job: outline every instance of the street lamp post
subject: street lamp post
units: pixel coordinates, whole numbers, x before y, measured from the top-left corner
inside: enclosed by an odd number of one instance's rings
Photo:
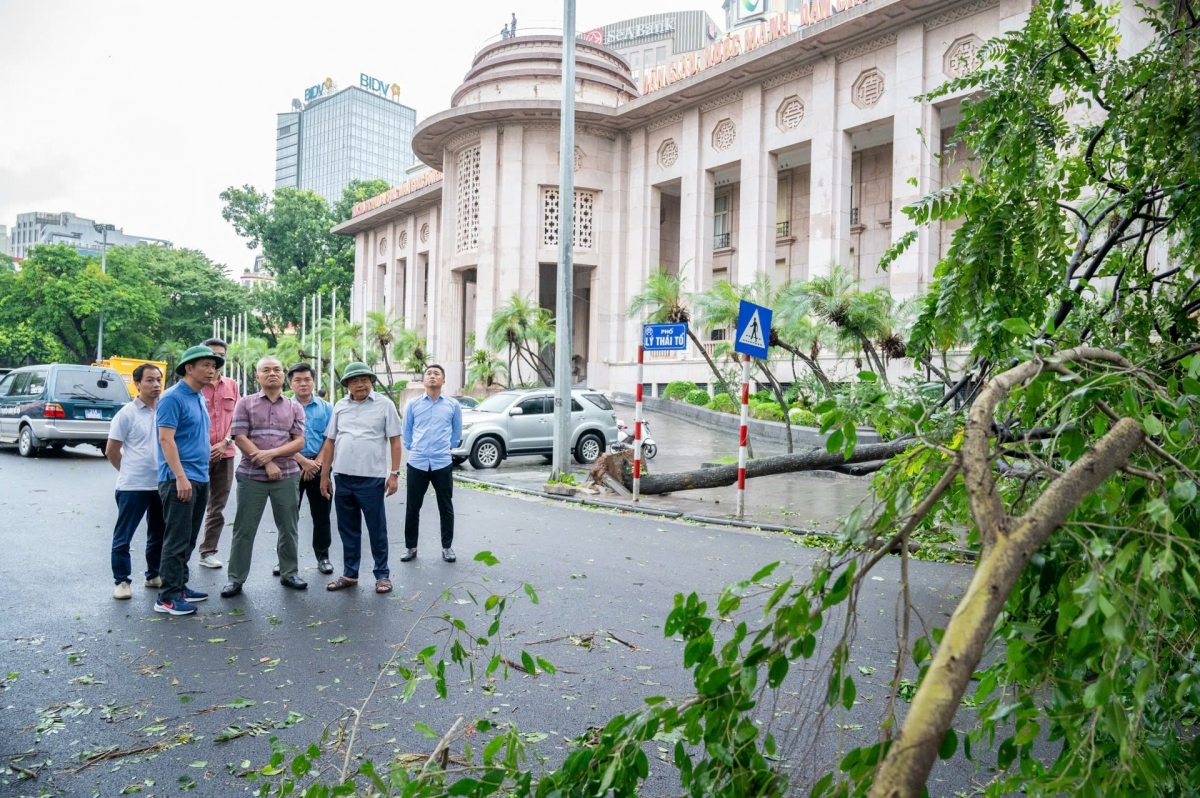
[[[562,96],[560,122],[559,234],[556,310],[556,340],[554,360],[555,401],[552,479],[570,473],[571,375],[573,339],[572,307],[573,303],[574,198],[575,106],[575,0],[564,0],[564,14],[562,44]]]
[[[107,233],[116,227],[111,224],[95,224],[93,229],[102,234],[102,274],[106,274]],[[99,320],[96,357],[96,362],[103,362],[104,311],[102,306],[99,315]]]

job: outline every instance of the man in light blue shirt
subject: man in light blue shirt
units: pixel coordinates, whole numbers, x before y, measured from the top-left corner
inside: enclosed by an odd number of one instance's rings
[[[440,516],[442,552],[443,561],[454,563],[457,558],[452,548],[454,529],[454,513],[452,501],[452,466],[451,450],[460,444],[462,435],[462,409],[456,400],[441,395],[445,379],[444,369],[440,365],[430,364],[422,376],[426,393],[410,401],[406,407],[403,420],[403,447],[408,452],[407,475],[407,501],[405,531],[406,553],[400,558],[403,563],[416,558],[419,530],[419,513],[429,486],[433,484]]]
[[[321,574],[331,574],[334,570],[329,558],[331,539],[331,501],[323,496],[320,489],[321,458],[320,453],[325,440],[326,431],[332,415],[332,406],[325,400],[314,394],[315,383],[313,370],[310,364],[302,362],[295,365],[287,372],[294,398],[304,409],[306,418],[304,448],[293,458],[299,463],[301,470],[301,479],[299,487],[302,502],[307,496],[313,528],[313,548]]]

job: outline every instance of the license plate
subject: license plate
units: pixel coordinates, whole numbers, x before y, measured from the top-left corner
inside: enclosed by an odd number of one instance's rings
[[[102,412],[100,409],[85,409],[85,419],[94,420],[103,420]]]

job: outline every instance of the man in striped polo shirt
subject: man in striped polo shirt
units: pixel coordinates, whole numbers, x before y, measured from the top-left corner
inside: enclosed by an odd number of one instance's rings
[[[300,469],[293,456],[303,448],[305,440],[305,414],[303,408],[283,395],[284,369],[279,359],[269,356],[261,359],[256,366],[256,378],[261,390],[239,400],[234,412],[231,434],[243,457],[236,473],[238,490],[232,547],[228,566],[229,582],[221,591],[222,597],[229,598],[240,594],[250,568],[254,541],[266,503],[270,501],[277,530],[277,549],[281,585],[298,590],[307,589],[307,583],[298,577],[298,526]]]

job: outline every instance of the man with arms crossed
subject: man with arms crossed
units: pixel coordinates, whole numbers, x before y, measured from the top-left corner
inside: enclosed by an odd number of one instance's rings
[[[159,574],[164,532],[163,507],[158,491],[157,466],[157,428],[155,422],[155,407],[162,390],[163,374],[156,365],[145,363],[134,368],[132,377],[139,395],[120,409],[111,422],[105,455],[119,473],[115,490],[118,516],[113,535],[111,561],[115,585],[114,599],[131,599],[131,568],[130,545],[135,532],[144,515],[147,523],[145,588],[159,588],[162,583]]]
[[[326,430],[332,414],[332,407],[328,402],[314,394],[315,384],[312,367],[306,363],[299,363],[291,368],[288,373],[294,400],[305,410],[305,446],[294,458],[299,465],[301,472],[299,487],[301,504],[307,496],[312,520],[312,544],[320,573],[328,575],[334,571],[329,558],[329,550],[331,542],[331,527],[330,522],[331,502],[321,494],[320,485],[321,460],[320,451],[325,439]],[[276,577],[280,572],[277,565],[275,572]]]
[[[210,478],[204,532],[199,548],[200,566],[216,569],[224,564],[216,556],[220,539],[225,523],[224,513],[233,483],[235,449],[230,431],[234,410],[240,396],[236,381],[221,374],[219,369],[212,381],[203,388],[210,422],[209,442],[210,446]],[[223,359],[228,347],[223,339],[211,338],[202,343]]]
[[[376,593],[390,593],[393,588],[389,578],[387,529],[384,498],[397,493],[401,446],[401,424],[398,412],[390,398],[373,390],[375,374],[365,363],[349,363],[340,382],[348,391],[348,396],[338,401],[326,431],[326,439],[320,454],[322,464],[321,491],[326,498],[333,498],[343,547],[344,574],[326,586],[332,592],[357,585],[361,551],[361,527],[364,516],[368,528],[376,581]],[[331,477],[336,476],[336,495]]]
[[[403,418],[403,445],[408,452],[407,475],[407,501],[405,531],[406,552],[400,560],[407,563],[417,556],[420,510],[429,485],[433,485],[439,510],[443,561],[453,563],[457,558],[452,548],[454,529],[454,511],[452,501],[452,465],[451,450],[461,443],[462,411],[458,401],[440,394],[446,378],[441,365],[431,364],[425,369],[423,381],[426,393],[408,402]]]
[[[160,573],[162,585],[154,611],[174,615],[187,615],[197,611],[193,603],[206,599],[207,594],[188,588],[189,571],[187,563],[195,547],[203,521],[209,486],[208,472],[211,449],[209,442],[209,417],[202,389],[213,381],[225,360],[208,347],[202,345],[186,349],[176,368],[176,374],[182,378],[172,390],[161,396],[156,406],[158,487],[163,506],[165,529]]]
[[[238,496],[229,566],[229,582],[221,591],[222,597],[229,598],[240,594],[251,564],[253,545],[266,503],[270,501],[277,530],[277,552],[282,586],[303,591],[308,584],[297,576],[298,564],[297,551],[300,465],[293,459],[305,443],[305,418],[303,408],[283,395],[284,370],[281,362],[272,355],[258,360],[255,377],[262,390],[241,399],[236,406],[231,432],[243,456],[237,471]]]

